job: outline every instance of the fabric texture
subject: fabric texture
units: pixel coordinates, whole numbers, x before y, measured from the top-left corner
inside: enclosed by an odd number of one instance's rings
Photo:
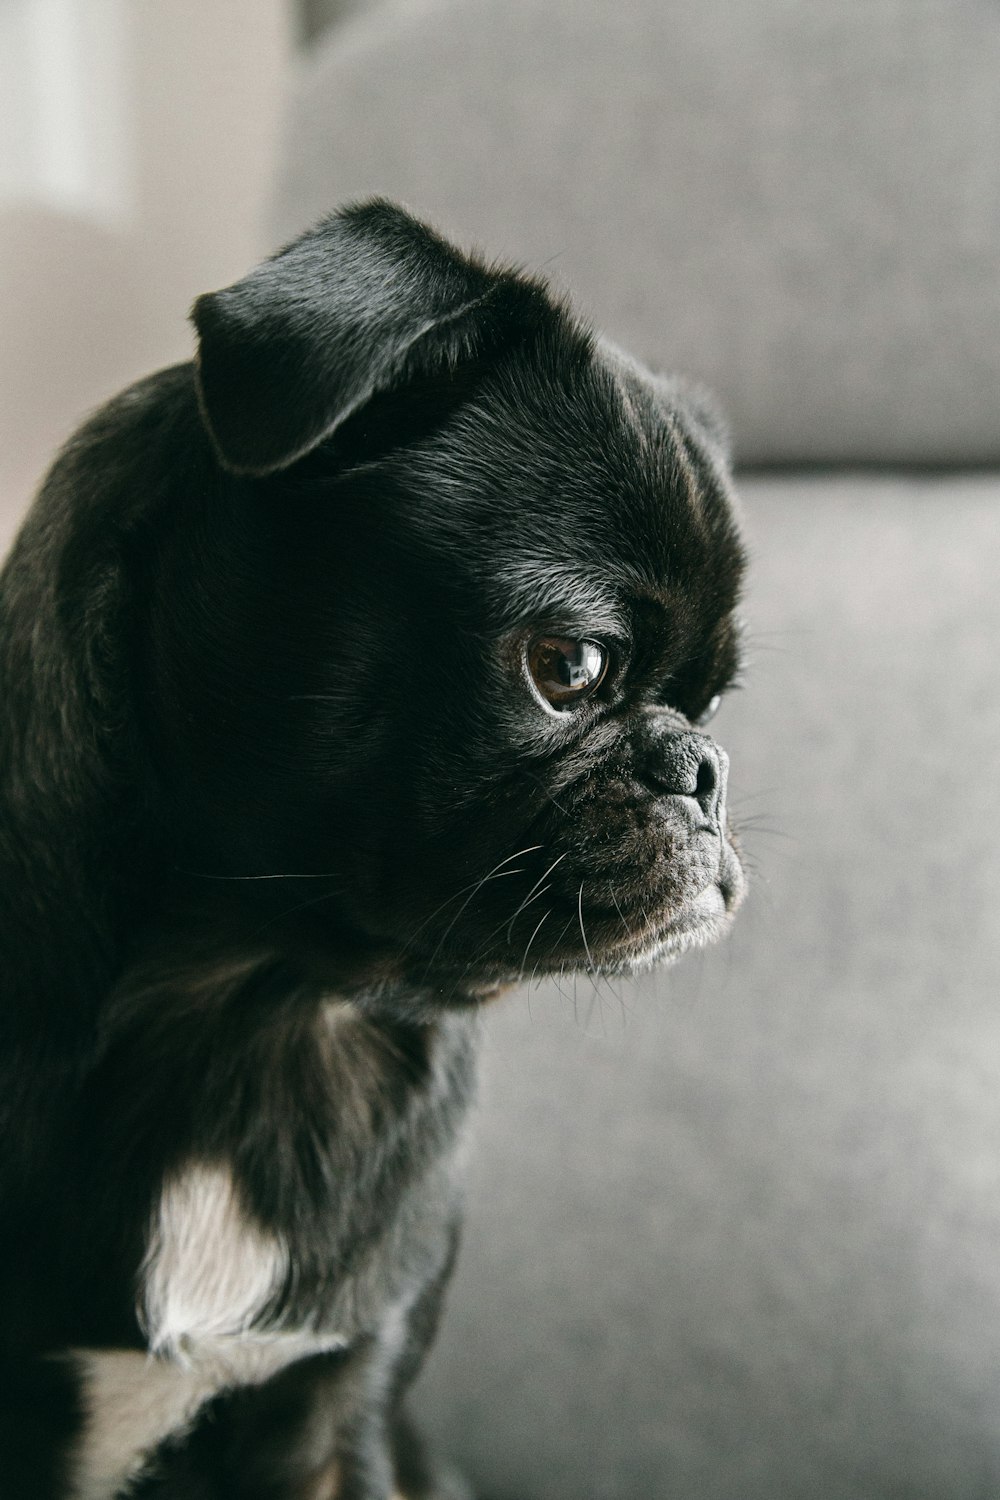
[[[727,943],[634,983],[569,981],[510,996],[491,1009],[466,1240],[440,1343],[423,1378],[421,1408],[444,1449],[466,1466],[487,1500],[623,1500],[670,1495],[708,1500],[982,1500],[1000,1493],[1000,1433],[996,1397],[1000,1347],[1000,710],[996,663],[1000,610],[996,559],[1000,480],[837,480],[750,482],[743,486],[753,553],[747,691],[727,699],[712,728],[731,755],[731,800],[751,861],[752,891]]]
[[[756,0],[753,5],[697,0],[401,0],[369,9],[329,32],[300,80],[287,129],[274,236],[282,240],[342,201],[378,192],[401,199],[459,239],[543,271],[568,288],[603,330],[657,367],[682,370],[714,387],[732,419],[738,455],[745,462],[989,463],[1000,459],[1000,9],[994,0]]]

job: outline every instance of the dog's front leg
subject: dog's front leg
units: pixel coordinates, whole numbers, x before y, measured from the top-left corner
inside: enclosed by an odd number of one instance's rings
[[[124,1492],[128,1500],[266,1500],[389,1500],[393,1487],[392,1469],[381,1411],[371,1399],[371,1350],[357,1347],[349,1352],[317,1355],[297,1361],[262,1384],[223,1393],[207,1403],[186,1435],[163,1443],[146,1466],[143,1476]]]

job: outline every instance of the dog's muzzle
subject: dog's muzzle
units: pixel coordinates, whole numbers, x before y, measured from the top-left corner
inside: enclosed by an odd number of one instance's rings
[[[707,823],[714,829],[724,825],[729,763],[728,756],[711,738],[693,731],[672,729],[670,719],[662,720],[651,716],[640,744],[638,772],[648,787],[657,795],[688,797],[697,803]]]

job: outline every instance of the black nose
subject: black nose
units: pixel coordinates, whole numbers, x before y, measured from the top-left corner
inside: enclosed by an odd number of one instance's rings
[[[718,820],[724,802],[728,772],[728,756],[708,737],[691,732],[677,732],[660,739],[647,760],[647,780],[651,786],[662,794],[692,797],[697,801],[704,815],[714,823]]]

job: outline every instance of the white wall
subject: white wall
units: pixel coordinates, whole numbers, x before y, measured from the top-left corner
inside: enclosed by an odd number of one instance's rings
[[[293,25],[286,0],[4,0],[0,7],[0,548],[58,445],[88,409],[145,371],[190,355],[187,311],[196,294],[232,280],[269,249],[264,222],[290,60]]]

